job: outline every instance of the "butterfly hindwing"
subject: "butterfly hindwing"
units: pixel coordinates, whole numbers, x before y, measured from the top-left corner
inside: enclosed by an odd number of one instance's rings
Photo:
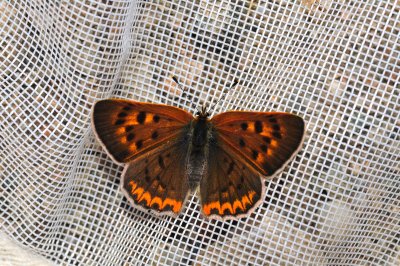
[[[299,149],[302,143],[304,134],[304,120],[300,117],[289,113],[267,112],[247,112],[233,111],[216,115],[216,116],[210,120],[216,133],[216,142],[232,149],[232,152],[238,155],[257,171],[265,176],[272,176],[285,166],[288,161],[294,156]]]
[[[210,218],[223,219],[230,219],[244,216],[259,205],[263,197],[264,186],[259,174],[250,167],[245,161],[238,157],[229,146],[222,146],[214,142],[210,142],[209,147],[209,151],[208,170],[207,177],[203,178],[200,183],[200,191],[202,211],[204,215]]]
[[[187,154],[188,143],[183,134],[177,138],[173,139],[156,149],[138,157],[126,165],[123,174],[121,184],[122,190],[129,201],[144,210],[149,210],[159,214],[168,214],[177,215],[181,210],[188,192],[189,188],[186,175],[186,167],[185,163]]]
[[[94,130],[97,136],[109,154],[116,162],[123,163],[131,161],[137,157],[158,146],[177,136],[190,122],[193,118],[191,114],[181,109],[170,106],[156,104],[142,103],[128,100],[116,99],[108,99],[99,101],[94,105],[92,121]]]

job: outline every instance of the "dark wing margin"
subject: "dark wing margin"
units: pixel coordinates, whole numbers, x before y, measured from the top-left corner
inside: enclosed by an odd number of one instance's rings
[[[93,107],[92,114],[92,126],[96,136],[102,145],[113,160],[118,163],[126,163],[166,142],[171,139],[177,137],[179,133],[187,127],[193,118],[191,114],[181,109],[171,106],[158,104],[144,103],[120,99],[107,99],[96,102]]]

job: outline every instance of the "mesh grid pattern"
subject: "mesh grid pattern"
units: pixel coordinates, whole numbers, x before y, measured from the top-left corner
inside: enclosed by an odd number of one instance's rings
[[[59,264],[108,265],[146,264],[153,265],[379,265],[400,265],[400,166],[399,5],[398,1],[334,1],[330,0],[288,1],[121,1],[0,1],[0,176],[0,229],[22,246]],[[302,151],[275,180],[266,181],[266,196],[262,205],[248,218],[230,222],[208,221],[200,217],[197,194],[191,195],[185,211],[178,219],[153,217],[131,207],[118,189],[122,167],[114,164],[95,140],[90,125],[91,108],[95,100],[116,97],[178,106],[192,112],[201,104],[215,102],[234,79],[240,79],[240,86],[229,92],[214,113],[228,110],[283,111],[299,114],[307,123],[307,137]],[[182,84],[189,89],[186,98],[171,80],[170,75],[176,75]],[[15,265],[27,265],[17,259]]]

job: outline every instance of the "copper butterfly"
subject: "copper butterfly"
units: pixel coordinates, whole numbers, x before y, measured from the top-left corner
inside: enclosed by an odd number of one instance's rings
[[[189,191],[199,188],[201,209],[204,216],[214,219],[234,219],[248,215],[262,202],[264,193],[264,182],[261,176],[271,178],[277,174],[299,150],[303,141],[305,126],[303,118],[293,114],[280,112],[263,112],[229,111],[210,118],[210,114],[204,107],[193,115],[183,109],[161,104],[146,103],[120,99],[105,99],[95,103],[92,113],[92,122],[95,133],[99,141],[113,160],[118,163],[126,163],[122,176],[121,185],[122,192],[132,204],[140,209],[158,214],[178,215],[181,211]]]

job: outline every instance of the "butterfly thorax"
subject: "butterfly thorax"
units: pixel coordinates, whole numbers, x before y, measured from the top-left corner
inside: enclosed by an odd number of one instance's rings
[[[193,129],[192,142],[193,148],[201,149],[201,148],[205,146],[208,140],[208,127],[209,123],[207,119],[199,118],[193,121]]]

